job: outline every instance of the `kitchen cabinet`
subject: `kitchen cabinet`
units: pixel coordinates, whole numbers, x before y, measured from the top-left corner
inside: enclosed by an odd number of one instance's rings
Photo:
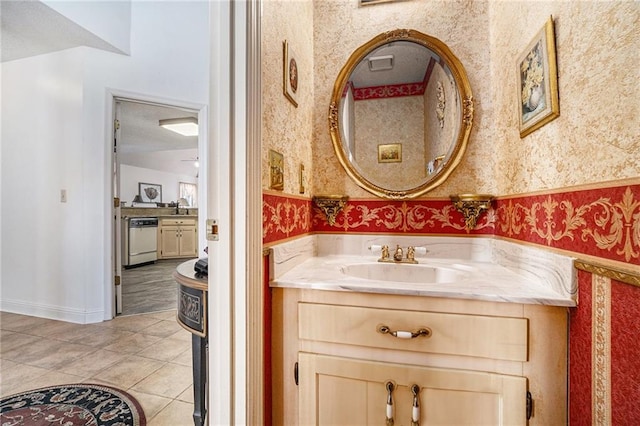
[[[158,257],[162,259],[170,258],[193,257],[197,257],[197,220],[193,218],[178,218],[164,219],[160,219]]]
[[[284,288],[272,288],[272,392],[274,424],[301,425],[364,425],[385,424],[389,396],[393,402],[391,412],[396,425],[411,425],[412,416],[418,418],[418,425],[538,425],[567,424],[567,309],[561,307],[473,300]]]

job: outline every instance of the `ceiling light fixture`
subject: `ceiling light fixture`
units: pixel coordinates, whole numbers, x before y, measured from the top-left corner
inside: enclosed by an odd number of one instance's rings
[[[384,55],[382,56],[369,57],[368,60],[369,70],[373,72],[378,71],[389,70],[393,69],[394,63],[394,55]]]
[[[185,136],[198,136],[198,122],[197,118],[193,117],[185,117],[183,118],[167,119],[163,120],[159,120],[159,125],[162,127]]]

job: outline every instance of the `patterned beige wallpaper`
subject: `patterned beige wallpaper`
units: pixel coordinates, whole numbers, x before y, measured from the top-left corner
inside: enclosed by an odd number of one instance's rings
[[[411,28],[433,36],[447,43],[456,56],[464,63],[470,78],[474,96],[487,99],[489,95],[488,9],[486,1],[431,1],[415,0],[361,7],[354,0],[314,1],[315,81],[314,137],[314,184],[317,191],[323,193],[347,194],[352,197],[372,197],[369,193],[355,185],[343,171],[335,156],[328,131],[327,116],[332,89],[338,73],[354,49],[382,32],[399,28]],[[492,169],[477,158],[479,153],[475,139],[489,139],[490,125],[483,118],[490,104],[478,103],[476,107],[476,123],[467,155],[458,168],[446,183],[428,195],[446,196],[451,193],[494,190],[491,180]],[[480,186],[475,182],[487,182],[488,186]]]
[[[495,122],[495,138],[482,142],[484,146],[491,147],[496,156],[494,177],[500,194],[511,194],[640,176],[640,66],[640,3],[616,1],[579,1],[555,2],[491,2],[490,12],[492,49],[493,53],[490,74],[493,84],[491,101],[494,106],[490,120]],[[540,129],[521,139],[518,130],[515,59],[528,44],[551,14],[555,21],[560,106],[560,116]]]
[[[393,184],[395,188],[409,189],[415,187],[426,176],[424,164],[424,101],[422,96],[408,96],[382,99],[360,100],[355,102],[355,160],[361,171],[372,183],[379,185]],[[378,145],[401,144],[401,157],[399,162],[378,162]]]
[[[342,169],[334,154],[327,123],[328,106],[335,78],[353,50],[379,33],[396,28],[412,28],[438,38],[447,44],[465,66],[475,100],[475,121],[465,158],[445,183],[426,195],[440,197],[463,192],[484,192],[505,195],[640,176],[640,68],[639,3],[628,1],[551,1],[411,0],[360,7],[355,0],[268,0],[263,3],[262,37],[263,73],[263,162],[267,161],[269,147],[285,154],[285,193],[298,194],[298,164],[304,161],[307,172],[307,194],[347,194],[353,198],[372,196],[356,186]],[[518,136],[516,58],[551,15],[555,17],[559,73],[560,117],[522,139]],[[282,39],[288,39],[299,57],[301,78],[301,103],[296,109],[282,95]],[[263,187],[268,189],[268,167],[263,163]]]
[[[313,57],[313,8],[310,0],[302,1],[262,1],[261,38],[262,72],[262,188],[269,190],[269,148],[284,155],[284,193],[299,195],[299,165],[304,163],[306,179],[306,196],[313,193],[311,176],[313,131],[312,126],[314,104]],[[283,40],[288,42],[290,49],[295,53],[298,65],[299,75],[298,104],[297,109],[283,94]]]

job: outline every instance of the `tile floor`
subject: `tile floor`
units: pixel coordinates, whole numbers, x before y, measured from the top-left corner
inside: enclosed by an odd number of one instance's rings
[[[175,320],[176,310],[119,317],[113,320],[95,324],[82,325],[9,313],[0,312],[0,397],[36,388],[60,384],[86,382],[110,385],[126,391],[135,397],[144,409],[148,426],[192,426],[193,398],[191,360],[191,334],[183,329]]]

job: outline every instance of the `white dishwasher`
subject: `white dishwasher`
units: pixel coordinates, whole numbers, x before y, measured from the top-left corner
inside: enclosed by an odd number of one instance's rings
[[[128,266],[132,266],[157,261],[157,237],[158,217],[144,217],[142,218],[130,218],[128,229],[128,242],[127,259],[129,261],[124,263]]]

